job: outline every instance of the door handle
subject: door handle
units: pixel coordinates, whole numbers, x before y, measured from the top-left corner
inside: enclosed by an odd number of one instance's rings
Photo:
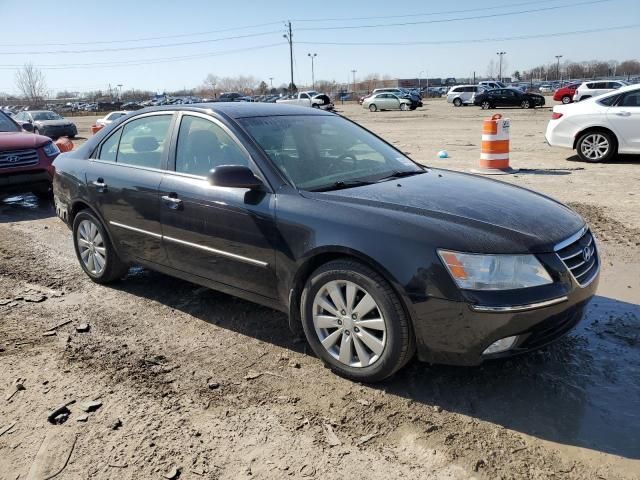
[[[183,203],[181,199],[177,198],[177,194],[172,192],[167,195],[163,195],[161,198],[164,203],[170,208],[176,210],[181,209]]]
[[[98,192],[103,192],[107,190],[107,185],[104,181],[104,179],[101,177],[91,183],[96,187],[97,187]]]
[[[616,115],[626,117],[631,115],[631,112],[625,111],[619,111],[621,112],[616,112]]]

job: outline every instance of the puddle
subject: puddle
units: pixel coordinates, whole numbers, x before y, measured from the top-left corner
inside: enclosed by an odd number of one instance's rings
[[[55,213],[52,200],[41,200],[31,193],[12,195],[4,197],[0,197],[0,219],[4,220],[17,221],[28,219],[38,218],[46,216],[51,216]]]
[[[448,410],[495,423],[543,439],[614,454],[633,459],[640,459],[640,305],[596,296],[588,307],[584,319],[571,334],[559,342],[540,351],[507,360],[491,362],[477,368],[463,368],[423,365],[418,363],[392,382],[391,392],[431,405],[437,404]]]

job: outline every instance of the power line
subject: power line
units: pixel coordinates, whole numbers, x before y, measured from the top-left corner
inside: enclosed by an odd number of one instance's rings
[[[368,16],[364,17],[350,17],[347,19],[356,21],[361,20],[387,19],[398,18],[410,18],[430,16],[436,16],[445,14],[464,13],[479,11],[495,10],[495,9],[515,7],[526,5],[537,5],[547,3],[555,3],[561,0],[544,0],[540,1],[529,1],[517,3],[511,3],[492,6],[485,6],[476,8],[457,10],[452,10],[423,13],[416,13],[397,15]],[[341,21],[348,20],[344,17],[335,17],[332,18],[293,19],[292,22],[318,22]]]
[[[282,42],[269,44],[229,50],[217,51],[185,56],[164,57],[142,60],[133,60],[117,62],[101,62],[87,63],[65,64],[54,64],[34,65],[38,68],[45,70],[62,70],[80,68],[90,68],[111,67],[130,66],[147,65],[203,58],[249,51],[272,48],[278,46],[283,46]],[[23,67],[20,65],[0,65],[0,69],[5,70],[9,70]]]
[[[326,42],[298,41],[297,44],[314,45],[356,46],[400,46],[423,45],[436,45],[459,44],[486,42],[498,42],[539,38],[548,37],[557,37],[582,34],[595,33],[608,31],[628,29],[640,27],[640,23],[627,25],[565,32],[523,35],[506,37],[492,37],[476,39],[452,40],[423,41],[405,42]]]
[[[296,31],[315,31],[336,30],[359,29],[382,28],[388,27],[407,26],[429,24],[445,23],[470,20],[477,20],[491,18],[495,18],[554,10],[565,8],[589,5],[604,3],[614,1],[612,0],[591,0],[587,1],[557,6],[553,6],[519,11],[490,14],[455,18],[441,19],[419,21],[396,23],[360,25],[347,25],[328,27],[305,27],[296,29]]]
[[[250,25],[201,32],[177,34],[162,36],[146,37],[125,39],[109,40],[85,42],[57,43],[24,43],[0,44],[0,47],[4,47],[53,46],[84,45],[89,45],[112,44],[137,42],[155,40],[178,38],[207,35],[217,33],[255,28],[274,25],[280,25],[281,21],[272,22]]]
[[[71,54],[111,52],[139,50],[155,48],[162,48],[180,46],[201,44],[210,43],[228,40],[232,40],[271,35],[281,33],[280,31],[271,31],[258,33],[211,39],[165,44],[159,44],[143,46],[123,47],[114,48],[94,49],[76,50],[32,51],[14,52],[16,51],[4,52],[0,52],[0,55],[29,55],[52,54]]]

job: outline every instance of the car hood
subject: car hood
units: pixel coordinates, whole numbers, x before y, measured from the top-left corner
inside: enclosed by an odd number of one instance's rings
[[[5,151],[21,149],[37,148],[51,141],[51,139],[47,137],[30,133],[22,132],[0,132],[0,151]]]
[[[387,217],[388,221],[381,218],[378,224],[378,229],[391,228],[400,230],[409,225],[408,231],[417,227],[423,234],[439,240],[441,247],[483,253],[539,253],[553,251],[554,246],[579,231],[584,225],[583,219],[575,212],[553,199],[526,189],[498,181],[446,170],[430,169],[427,173],[354,188],[325,192],[304,192],[303,195],[320,200],[339,203],[346,206],[366,210],[363,214]]]
[[[72,124],[73,123],[67,120],[63,119],[61,120],[43,120],[35,121],[34,123],[38,125],[47,126],[71,126]]]

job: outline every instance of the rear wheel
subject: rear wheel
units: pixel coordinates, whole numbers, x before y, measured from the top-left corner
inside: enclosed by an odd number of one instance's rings
[[[375,104],[371,104],[370,106],[369,104],[369,110],[372,112],[376,112],[378,110],[376,105]]]
[[[568,104],[571,103],[572,99],[571,96],[567,95],[566,95],[561,98],[561,102],[564,104]]]
[[[118,280],[126,274],[128,267],[118,256],[101,222],[93,213],[83,210],[74,217],[73,228],[73,237],[76,254],[81,266],[85,272],[94,282],[104,284]]]
[[[522,100],[521,104],[521,108],[526,109],[530,108],[531,104],[530,105],[530,101],[525,99],[526,100]]]
[[[384,380],[406,364],[415,350],[414,341],[407,318],[398,297],[387,282],[378,274],[359,262],[348,260],[335,260],[321,267],[312,274],[304,288],[301,299],[301,310],[303,327],[310,346],[329,368],[341,375],[357,381],[374,382]]]
[[[407,104],[403,103],[400,106],[400,110],[405,111],[406,111],[410,108],[409,107]]]
[[[458,107],[462,106],[462,100],[459,98],[455,98],[453,101],[453,105],[456,107]]]
[[[603,131],[592,131],[584,134],[579,138],[576,145],[577,153],[581,160],[592,163],[607,161],[613,158],[616,153],[616,147],[615,140],[610,133]]]

